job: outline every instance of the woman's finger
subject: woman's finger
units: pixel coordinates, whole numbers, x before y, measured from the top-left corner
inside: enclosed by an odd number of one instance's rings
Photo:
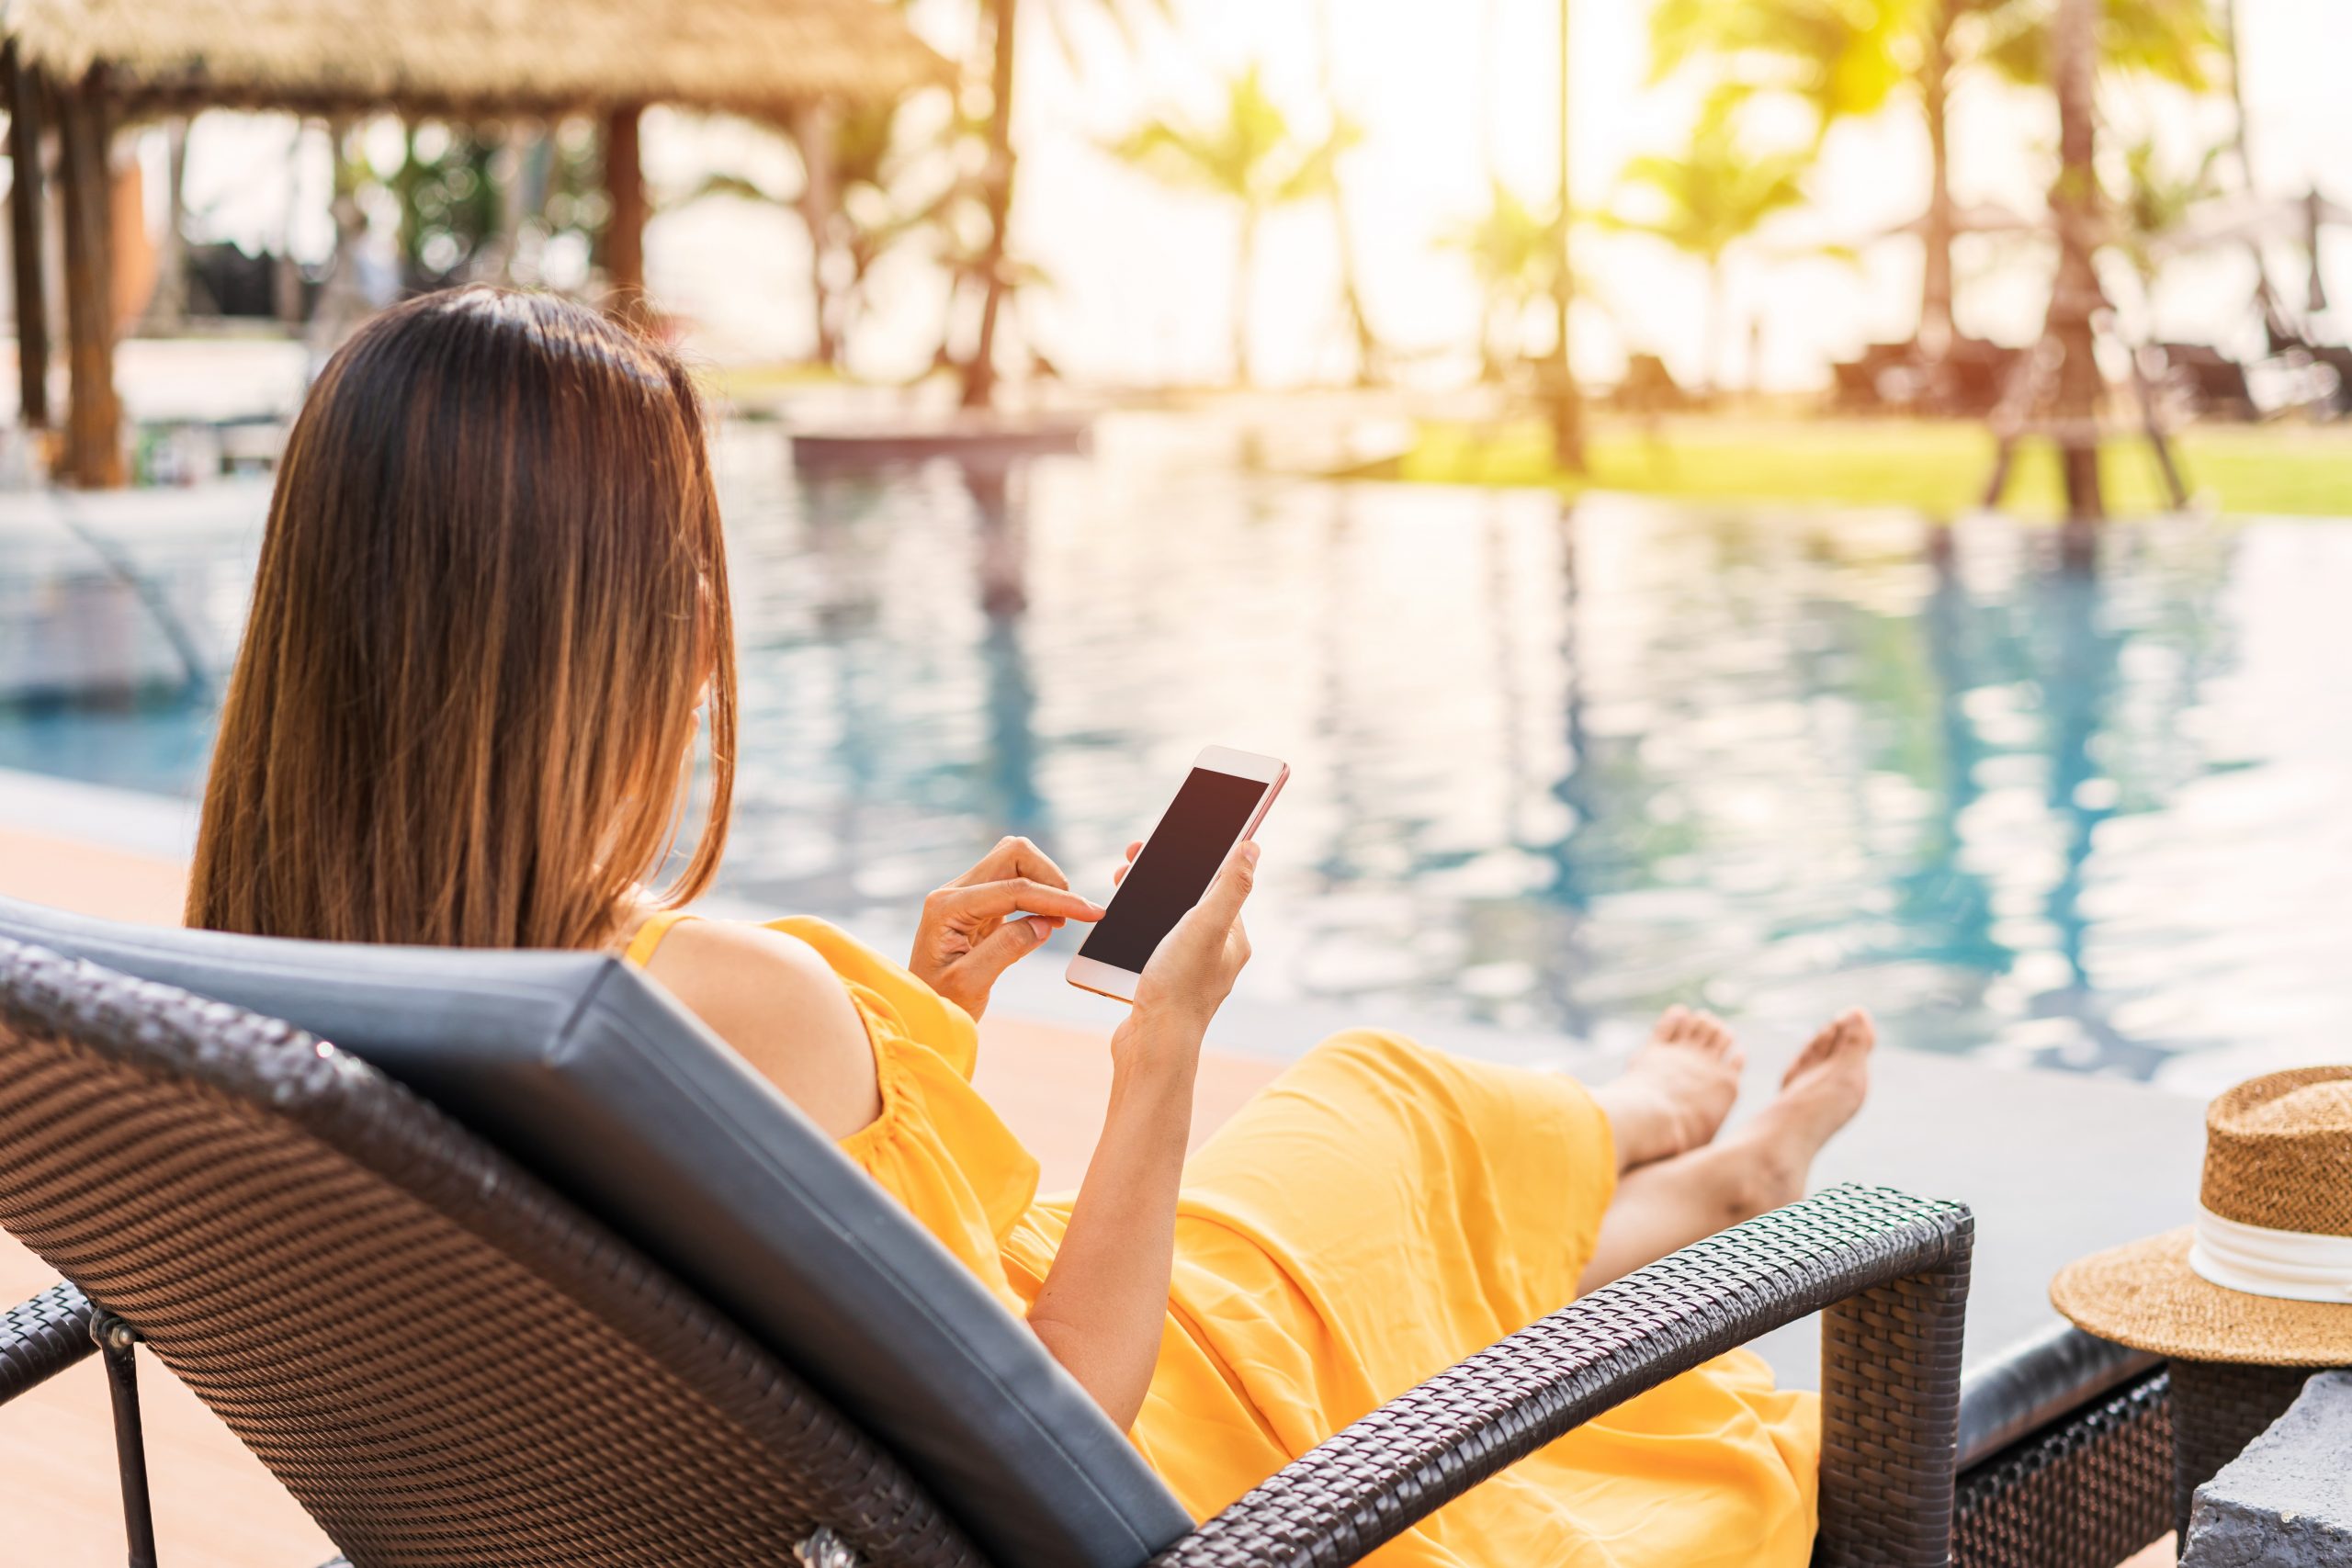
[[[932,896],[932,906],[940,912],[977,918],[1000,918],[1015,912],[1090,921],[1102,919],[1103,908],[1063,888],[1053,887],[1035,879],[1015,877],[968,886],[945,888]]]
[[[1003,838],[973,869],[950,886],[973,886],[1012,878],[1028,878],[1056,888],[1068,889],[1069,880],[1057,864],[1031,840],[1018,835]]]
[[[1114,870],[1112,876],[1114,886],[1121,884],[1140,851],[1143,842],[1138,840],[1130,843],[1126,848],[1123,863]]]

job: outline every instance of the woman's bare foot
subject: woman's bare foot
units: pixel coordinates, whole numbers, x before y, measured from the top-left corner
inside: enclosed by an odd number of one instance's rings
[[[1711,1014],[1675,1005],[1659,1017],[1649,1041],[1636,1052],[1619,1078],[1594,1093],[1611,1123],[1620,1170],[1667,1158],[1708,1143],[1719,1129],[1736,1100],[1745,1053],[1721,1021]]]
[[[1868,1093],[1871,1055],[1876,1043],[1874,1024],[1866,1012],[1855,1008],[1833,1021],[1810,1040],[1785,1074],[1781,1092],[1742,1129],[1735,1141],[1754,1156],[1759,1177],[1757,1213],[1803,1197],[1813,1160],[1826,1143],[1859,1111]]]
[[[1580,1280],[1579,1292],[1592,1289],[1707,1235],[1804,1196],[1813,1159],[1829,1138],[1855,1115],[1866,1096],[1874,1029],[1867,1014],[1855,1010],[1826,1025],[1800,1053],[1772,1102],[1725,1139],[1630,1171],[1622,1180],[1600,1229],[1596,1249]]]

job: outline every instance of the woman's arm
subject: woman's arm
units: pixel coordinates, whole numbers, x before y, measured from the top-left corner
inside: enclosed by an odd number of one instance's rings
[[[1254,879],[1257,845],[1238,845],[1201,900],[1162,942],[1142,973],[1134,1010],[1113,1037],[1113,1082],[1107,1118],[1059,1248],[1030,1312],[1029,1322],[1042,1342],[1123,1429],[1133,1425],[1150,1385],[1168,1304],[1178,1190],[1188,1138],[1198,1055],[1207,1025],[1250,954],[1239,913]]]

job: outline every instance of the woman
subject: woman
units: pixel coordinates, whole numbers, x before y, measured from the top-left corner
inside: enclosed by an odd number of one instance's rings
[[[728,817],[736,723],[733,637],[718,508],[694,389],[676,360],[594,313],[548,299],[474,288],[420,299],[372,321],[325,368],[288,443],[206,799],[188,914],[196,926],[340,941],[615,950],[643,966],[804,1111],[967,1264],[1125,1429],[1194,1513],[1206,1516],[1353,1417],[1591,1286],[1801,1192],[1810,1158],[1862,1099],[1871,1030],[1858,1013],[1823,1031],[1759,1117],[1719,1141],[1743,1057],[1716,1020],[1674,1008],[1619,1080],[1590,1091],[1564,1077],[1455,1060],[1387,1034],[1351,1032],[1318,1045],[1186,1161],[1193,1078],[1204,1033],[1250,954],[1241,919],[1258,854],[1244,844],[1145,968],[1133,1010],[1111,1039],[1114,1087],[1098,1147],[1075,1201],[1037,1200],[1035,1163],[970,1086],[976,1027],[996,977],[1064,922],[1101,916],[1035,845],[1012,839],[927,901],[903,968],[813,919],[744,926],[680,915],[717,870]],[[1810,1399],[1775,1392],[1758,1360],[1723,1358],[1625,1404],[1451,1506],[1382,1552],[1381,1562],[1428,1565],[1801,1563],[1809,1551],[1817,1438]],[[675,881],[656,891],[695,774],[698,712],[709,726],[707,821]]]

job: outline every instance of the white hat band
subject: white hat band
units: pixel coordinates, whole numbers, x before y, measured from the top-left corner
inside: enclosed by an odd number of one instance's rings
[[[2269,1229],[2226,1219],[2199,1205],[2188,1262],[2194,1272],[2215,1285],[2240,1292],[2293,1301],[2352,1303],[2352,1237]]]

